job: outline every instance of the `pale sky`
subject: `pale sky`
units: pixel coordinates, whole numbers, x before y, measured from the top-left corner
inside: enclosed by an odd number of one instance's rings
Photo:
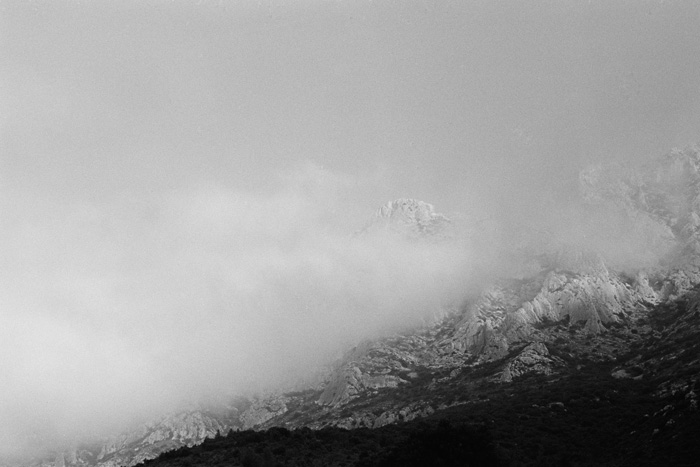
[[[310,354],[319,348],[331,355],[342,344],[379,333],[395,322],[416,322],[465,291],[473,251],[424,251],[423,247],[347,240],[379,206],[396,197],[415,197],[434,204],[438,211],[475,213],[519,220],[541,214],[540,195],[551,190],[555,198],[576,190],[575,173],[588,164],[620,158],[638,160],[700,141],[700,3],[688,1],[320,1],[0,1],[0,316],[0,453],[24,447],[25,435],[40,426],[50,432],[82,433],[105,425],[100,419],[126,419],[208,391],[266,383],[324,359]]]
[[[694,2],[626,2],[302,1],[208,2],[129,2],[0,2],[0,76],[1,168],[4,188],[67,200],[113,197],[121,193],[176,189],[204,180],[252,190],[269,188],[272,172],[287,170],[307,161],[352,177],[383,176],[382,185],[358,195],[368,208],[401,195],[422,198],[449,211],[461,208],[475,183],[493,183],[494,172],[505,167],[555,171],[582,160],[656,154],[697,141],[700,133],[700,7]]]

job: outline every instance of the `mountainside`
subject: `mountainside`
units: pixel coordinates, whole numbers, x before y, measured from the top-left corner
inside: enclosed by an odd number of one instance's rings
[[[655,465],[667,456],[676,460],[668,465],[689,465],[700,453],[692,438],[692,427],[700,421],[697,396],[700,386],[700,156],[698,148],[687,148],[637,168],[597,167],[580,174],[581,197],[588,209],[605,209],[632,223],[635,231],[645,234],[645,246],[663,252],[657,260],[635,269],[615,270],[603,255],[583,248],[554,244],[530,257],[535,266],[527,277],[503,277],[442,316],[418,328],[380,339],[359,343],[330,368],[324,378],[298,391],[238,399],[226,405],[194,409],[170,415],[108,440],[20,464],[40,466],[131,466],[169,450],[198,443],[233,430],[309,427],[334,440],[347,436],[344,429],[379,428],[401,422],[448,420],[452,423],[467,423],[470,428],[458,436],[479,437],[477,428],[488,430],[503,465]],[[425,202],[404,199],[391,202],[379,209],[370,223],[358,234],[385,228],[417,240],[448,241],[455,235],[452,221]],[[229,449],[228,465],[241,465],[247,441],[262,454],[265,445],[281,448],[271,455],[284,465],[308,465],[283,453],[298,452],[280,441],[281,431],[269,431],[252,441],[235,433],[204,444],[212,449],[183,451],[150,465],[173,465],[199,452]],[[355,454],[322,465],[375,465]],[[360,429],[358,439],[371,436]]]

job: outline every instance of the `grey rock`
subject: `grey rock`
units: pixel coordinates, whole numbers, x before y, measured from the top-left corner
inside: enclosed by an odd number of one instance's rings
[[[553,372],[553,367],[556,363],[555,359],[551,357],[545,344],[538,342],[530,344],[505,366],[500,378],[501,382],[511,382],[515,379],[529,373],[543,374],[548,375]]]
[[[436,212],[433,205],[414,199],[398,199],[389,202],[378,209],[370,222],[361,230],[359,234],[382,231],[391,232],[414,239],[435,240],[454,238],[453,223],[448,217]]]
[[[286,396],[272,394],[266,397],[255,399],[247,410],[244,411],[240,418],[243,430],[257,427],[274,418],[287,412],[288,409],[287,404],[289,400]]]

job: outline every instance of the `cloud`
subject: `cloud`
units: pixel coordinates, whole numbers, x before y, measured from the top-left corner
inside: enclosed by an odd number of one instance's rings
[[[567,242],[598,251],[626,268],[653,263],[660,253],[658,224],[636,225],[613,209],[585,207],[578,200],[577,172],[591,162],[660,152],[698,139],[698,36],[693,34],[698,7],[673,5],[610,7],[526,5],[516,8],[458,1],[426,10],[424,2],[290,2],[223,4],[205,1],[200,5],[9,5],[0,16],[4,65],[0,81],[0,390],[0,445],[17,447],[36,434],[99,431],[203,395],[279,383],[321,363],[348,343],[416,322],[494,276],[513,273],[523,258],[510,252],[530,243],[542,249]],[[438,210],[463,212],[471,237],[454,246],[423,245],[379,236],[351,237],[375,207],[399,197],[416,197],[435,204]],[[633,94],[619,85],[632,82]]]
[[[415,324],[459,300],[463,290],[468,252],[460,245],[423,244],[381,234],[351,235],[364,221],[347,230],[346,207],[349,191],[362,182],[309,163],[279,177],[278,188],[262,194],[235,190],[212,184],[135,199],[52,205],[48,200],[11,203],[5,206],[7,222],[0,251],[4,259],[0,275],[0,289],[4,319],[0,334],[1,369],[3,376],[0,418],[11,421],[2,427],[3,438],[18,444],[22,435],[37,429],[48,434],[82,435],[108,429],[188,400],[289,383],[325,363],[353,342]]]
[[[514,253],[576,248],[599,252],[614,265],[633,268],[651,265],[664,253],[655,246],[665,233],[656,224],[640,225],[605,205],[586,204],[571,197],[558,198],[547,183],[519,195],[521,175],[503,172],[501,193],[472,203],[473,212],[458,222],[456,242],[419,242],[378,229],[355,235],[371,215],[372,208],[356,195],[386,174],[355,177],[306,162],[273,177],[272,188],[256,191],[236,189],[212,182],[166,191],[71,203],[4,190],[0,239],[0,306],[4,312],[0,333],[0,420],[0,451],[7,453],[30,448],[34,439],[61,439],[106,433],[190,401],[288,385],[305,378],[355,343],[419,324],[445,309],[456,306],[494,277],[520,275],[526,256]]]

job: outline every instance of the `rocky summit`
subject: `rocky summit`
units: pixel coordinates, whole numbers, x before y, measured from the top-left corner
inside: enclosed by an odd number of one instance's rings
[[[374,216],[360,233],[383,231],[393,232],[415,240],[434,241],[452,237],[453,220],[444,215],[436,212],[433,205],[416,199],[399,199],[389,202],[378,209]]]
[[[595,167],[580,174],[581,202],[589,209],[610,209],[652,237],[650,242],[664,252],[653,261],[635,269],[617,269],[602,255],[582,247],[553,245],[532,255],[534,267],[526,277],[505,275],[420,327],[379,339],[357,343],[318,380],[296,390],[237,399],[221,406],[182,411],[97,443],[34,458],[15,465],[50,466],[130,466],[180,447],[178,453],[153,461],[153,465],[178,465],[174,459],[189,459],[189,464],[213,462],[206,453],[221,448],[229,465],[252,465],[252,457],[276,459],[271,465],[314,465],[312,456],[320,456],[317,465],[392,465],[376,463],[395,444],[387,437],[383,448],[367,440],[399,425],[431,437],[430,421],[442,420],[488,431],[496,455],[487,462],[502,465],[662,465],[695,465],[700,454],[693,434],[699,422],[698,401],[700,382],[700,152],[694,146],[657,159],[642,167]],[[382,206],[361,233],[386,229],[419,241],[451,238],[451,219],[436,212],[431,204],[402,198]],[[339,456],[333,457],[320,447],[299,461],[296,452],[307,452],[280,439],[317,440],[322,432],[329,447],[340,438]],[[275,448],[263,457],[263,445]],[[445,439],[453,432],[442,426]],[[414,446],[422,439],[411,434]],[[344,430],[355,430],[351,440]]]

